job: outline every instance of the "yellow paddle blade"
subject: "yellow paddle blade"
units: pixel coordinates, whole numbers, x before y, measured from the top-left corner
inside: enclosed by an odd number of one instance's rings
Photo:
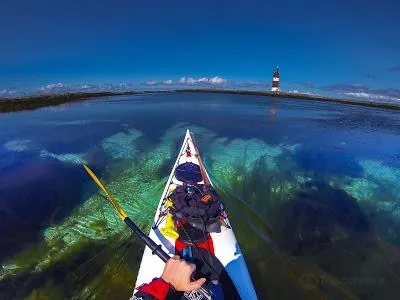
[[[110,202],[117,212],[122,220],[126,220],[124,219],[128,216],[112,195],[101,182],[98,178],[93,172],[87,165],[83,164],[83,166],[88,173],[98,186],[103,190]]]
[[[167,214],[166,219],[166,224],[164,228],[160,229],[160,231],[163,235],[174,239],[178,239],[179,235],[175,230],[175,225],[172,216],[169,214]]]
[[[168,208],[173,207],[173,203],[172,200],[168,199],[166,202],[165,207]]]

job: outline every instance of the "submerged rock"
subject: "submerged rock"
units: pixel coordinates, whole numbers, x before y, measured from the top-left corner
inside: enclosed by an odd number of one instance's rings
[[[327,245],[354,235],[368,237],[371,231],[370,221],[355,199],[342,190],[337,188],[331,187],[328,183],[314,181],[306,183],[304,189],[298,192],[294,198],[282,202],[276,213],[273,227],[274,235],[279,245],[291,253],[297,255],[303,254],[316,251]]]

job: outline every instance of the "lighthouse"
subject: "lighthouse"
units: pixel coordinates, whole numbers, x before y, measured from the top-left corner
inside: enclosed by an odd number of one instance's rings
[[[277,66],[273,74],[272,85],[271,91],[274,92],[278,92],[280,91],[279,86],[279,69]]]

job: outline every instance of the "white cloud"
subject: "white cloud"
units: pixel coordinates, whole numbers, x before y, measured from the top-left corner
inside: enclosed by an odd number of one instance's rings
[[[370,94],[369,93],[361,92],[345,92],[347,93],[343,93],[348,96],[361,97],[369,98],[370,96]]]
[[[203,78],[199,78],[197,81],[197,82],[202,83],[208,83],[209,81],[209,79],[204,77]]]
[[[191,77],[181,77],[179,81],[179,84],[188,85],[192,85],[198,82],[198,80],[196,80]]]
[[[229,82],[225,79],[217,76],[213,77],[209,77],[211,78],[203,77],[199,78],[187,77],[181,77],[179,80],[175,81],[170,79],[161,81],[148,81],[143,84],[148,85],[152,85],[150,86],[159,85],[223,85]]]
[[[294,94],[307,95],[314,96],[318,96],[320,95],[307,91],[300,91],[295,89],[293,90],[289,90],[286,92]]]
[[[373,100],[385,100],[396,101],[400,101],[400,98],[393,97],[391,96],[376,94],[372,93],[360,92],[345,92],[344,95],[359,98],[361,98]]]
[[[225,79],[217,76],[212,78],[210,78],[209,81],[211,84],[224,84],[228,81]]]
[[[4,90],[0,90],[0,96],[11,96],[16,94],[16,91],[8,89],[2,89]]]
[[[120,83],[118,86],[118,87],[122,88],[126,88],[124,89],[132,87],[132,84],[131,83],[123,82],[124,83]]]
[[[236,81],[231,81],[227,82],[230,87],[241,89],[258,90],[260,90],[269,89],[271,85],[269,82],[255,81],[244,81],[240,82]]]
[[[52,90],[65,88],[66,86],[66,85],[60,82],[58,83],[50,84],[40,88],[41,91],[47,91]]]
[[[135,86],[133,84],[128,82],[114,83],[90,84],[91,83],[75,84],[77,85],[67,84],[61,83],[56,83],[47,85],[39,88],[38,93],[43,94],[66,93],[67,92],[71,93],[80,92],[97,92],[108,91],[115,92],[132,90]]]

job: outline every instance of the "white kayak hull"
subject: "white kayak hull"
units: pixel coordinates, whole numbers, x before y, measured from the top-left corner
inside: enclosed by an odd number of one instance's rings
[[[220,233],[210,233],[214,247],[214,254],[222,264],[229,275],[239,294],[242,299],[257,299],[256,295],[246,264],[243,256],[231,226],[230,228],[224,227]],[[156,244],[160,244],[163,250],[173,256],[175,253],[175,240],[169,237],[164,236],[159,230],[165,226],[165,218],[160,223],[159,216],[160,212],[164,211],[165,199],[175,188],[183,183],[176,179],[175,174],[176,167],[182,163],[190,161],[200,165],[198,158],[199,154],[197,148],[189,131],[187,130],[184,141],[165,188],[162,195],[154,218],[153,225],[158,223],[157,229],[152,226],[149,236]],[[151,282],[155,278],[159,277],[162,273],[165,263],[155,255],[152,255],[150,248],[146,247],[143,256],[140,266],[135,287],[137,288],[143,284]],[[192,153],[191,157],[186,157],[186,150],[188,143]],[[205,171],[208,181],[212,184],[205,169]]]

